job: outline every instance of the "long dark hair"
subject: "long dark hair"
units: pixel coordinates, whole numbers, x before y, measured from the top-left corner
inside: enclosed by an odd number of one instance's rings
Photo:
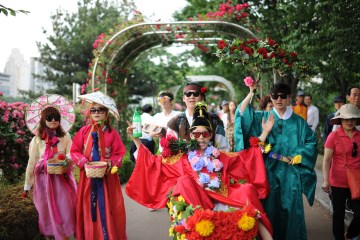
[[[38,135],[41,139],[45,140],[46,134],[45,134],[47,126],[46,125],[46,116],[50,115],[54,115],[59,117],[60,118],[60,122],[59,123],[61,123],[61,116],[58,110],[54,107],[46,107],[41,113],[41,117],[39,125],[38,134]],[[61,127],[61,125],[59,124],[58,128],[56,130],[56,136],[59,137],[64,137],[65,135],[65,133]]]

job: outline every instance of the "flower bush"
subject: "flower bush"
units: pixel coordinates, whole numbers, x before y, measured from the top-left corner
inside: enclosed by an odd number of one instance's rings
[[[258,230],[258,222],[261,216],[259,211],[248,205],[241,209],[230,208],[229,211],[219,211],[205,210],[198,206],[194,207],[192,205],[188,205],[182,195],[173,197],[170,193],[168,204],[167,202],[171,223],[169,231],[169,235],[173,237],[174,240],[195,239],[214,239],[237,239],[252,240],[257,236]]]
[[[229,42],[225,40],[220,40],[217,45],[215,54],[222,61],[236,65],[241,65],[246,67],[251,71],[258,74],[257,81],[260,74],[266,74],[276,72],[281,77],[290,76],[297,79],[300,78],[304,78],[308,76],[311,68],[300,58],[296,52],[278,44],[276,41],[269,38],[263,39],[234,39],[233,41]]]
[[[15,182],[20,179],[21,175],[25,172],[28,159],[28,147],[33,135],[28,129],[25,124],[25,110],[28,105],[21,102],[10,103],[0,100],[0,168],[2,172],[2,178],[9,182]]]

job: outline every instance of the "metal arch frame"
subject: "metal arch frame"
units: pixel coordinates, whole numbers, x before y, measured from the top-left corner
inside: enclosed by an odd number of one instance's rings
[[[223,21],[180,21],[176,22],[147,22],[135,24],[123,29],[119,31],[110,38],[105,44],[96,58],[94,66],[92,73],[92,93],[94,90],[95,76],[98,63],[99,59],[103,53],[112,42],[115,39],[128,31],[136,28],[140,28],[144,26],[175,25],[215,25],[231,27],[253,38],[257,38],[255,34],[254,34],[249,30],[237,24]],[[154,29],[151,31],[145,32],[140,36],[145,36],[151,34],[158,34],[156,35],[165,34],[185,33],[189,31],[157,31]],[[121,50],[127,45],[138,38],[132,38],[120,46],[111,59],[111,63],[112,63]],[[207,30],[207,32],[212,33],[217,33],[221,32],[226,35],[233,37],[237,37],[237,35],[232,32],[228,32],[217,30]],[[127,58],[128,60],[130,56],[137,55],[139,47],[132,51]],[[105,91],[107,86],[105,82]],[[196,31],[199,32],[205,32],[203,31]],[[147,45],[141,45],[145,47]],[[159,40],[159,45],[161,42]],[[155,47],[154,46],[148,48]]]

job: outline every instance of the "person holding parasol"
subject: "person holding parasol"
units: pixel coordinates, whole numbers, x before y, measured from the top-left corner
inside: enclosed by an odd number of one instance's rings
[[[81,128],[74,137],[70,153],[73,160],[80,169],[80,177],[78,187],[76,210],[77,223],[76,230],[76,239],[84,239],[89,240],[94,239],[115,240],[119,239],[123,240],[127,240],[126,229],[126,219],[124,203],[120,182],[116,169],[122,166],[122,159],[126,151],[125,147],[120,136],[116,130],[111,127],[110,122],[111,115],[119,120],[119,114],[114,99],[99,91],[91,93],[79,96],[80,99],[90,103],[89,114],[89,124]],[[108,171],[111,167],[111,173]]]

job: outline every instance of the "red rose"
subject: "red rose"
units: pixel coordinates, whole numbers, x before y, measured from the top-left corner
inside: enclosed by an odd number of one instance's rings
[[[202,93],[200,94],[205,94],[207,92],[207,88],[206,87],[202,87],[200,91]]]
[[[218,45],[218,49],[222,49],[228,46],[228,45],[224,40],[220,40],[217,45]]]
[[[170,149],[168,148],[164,148],[161,154],[163,157],[167,157],[171,156],[171,152],[172,153]]]
[[[163,148],[168,148],[169,146],[169,141],[165,138],[161,138],[160,141],[160,146]]]
[[[250,141],[250,146],[255,147],[257,147],[259,143],[259,139],[255,137],[251,137],[249,143]]]
[[[63,154],[59,154],[57,158],[59,160],[65,160],[65,155]]]

